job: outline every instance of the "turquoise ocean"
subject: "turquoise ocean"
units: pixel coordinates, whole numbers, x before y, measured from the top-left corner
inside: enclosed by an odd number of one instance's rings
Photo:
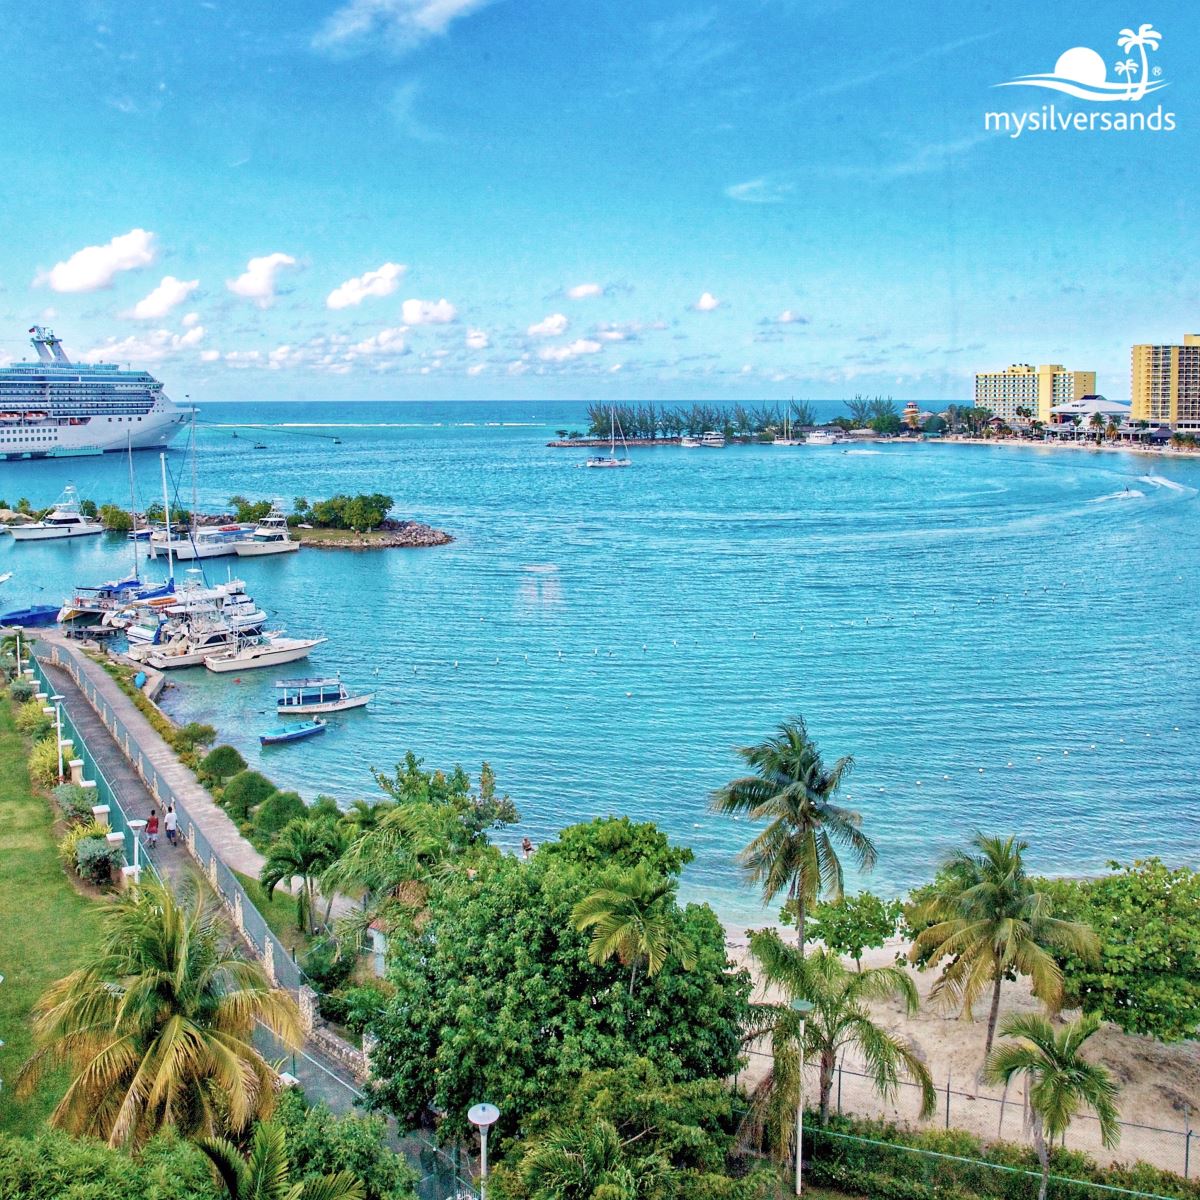
[[[310,660],[281,674],[340,672],[351,687],[378,692],[369,710],[338,716],[322,739],[262,751],[256,737],[274,723],[272,671],[232,678],[194,670],[173,673],[162,704],[177,719],[207,721],[279,784],[348,801],[374,792],[369,767],[389,768],[411,747],[431,765],[491,763],[524,817],[505,843],[549,838],[562,825],[612,812],[652,820],[695,851],[683,895],[708,901],[734,925],[773,917],[741,881],[733,857],[752,827],[708,812],[709,792],[740,771],[734,748],[759,739],[787,715],[802,713],[826,755],[855,755],[845,794],[881,850],[877,870],[852,884],[894,894],[929,877],[940,856],[978,829],[1027,836],[1035,868],[1052,873],[1088,872],[1141,855],[1193,863],[1200,843],[1200,791],[1195,764],[1200,720],[1198,462],[1124,454],[936,444],[822,448],[632,449],[632,470],[578,470],[586,452],[546,448],[556,428],[585,428],[583,404],[494,403],[212,404],[200,407],[196,477],[201,508],[216,511],[236,492],[258,498],[382,491],[396,498],[395,514],[445,527],[457,540],[447,548],[362,553],[308,549],[279,559],[206,561],[210,581],[234,572],[288,634],[329,638]],[[58,601],[74,586],[117,577],[131,564],[130,544],[110,535],[45,546],[0,539],[0,609]],[[119,456],[0,464],[0,499],[51,503],[68,480],[97,501],[127,502],[127,461]],[[161,496],[157,454],[134,455],[140,506]],[[182,443],[167,457],[185,505],[191,501],[191,465]]]

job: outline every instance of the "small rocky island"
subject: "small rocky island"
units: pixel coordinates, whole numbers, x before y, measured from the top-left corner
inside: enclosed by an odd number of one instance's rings
[[[292,531],[305,547],[361,550],[387,548],[420,548],[447,545],[455,539],[447,532],[419,522],[385,520],[380,527],[362,532],[329,528],[297,528]]]

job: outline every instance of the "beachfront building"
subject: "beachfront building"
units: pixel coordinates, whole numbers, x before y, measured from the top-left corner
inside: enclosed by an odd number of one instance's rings
[[[1200,433],[1200,334],[1185,334],[1183,344],[1167,345],[1138,344],[1132,347],[1132,395],[1131,418],[1134,422],[1144,421],[1154,425],[1168,425],[1177,432]]]
[[[1130,421],[1130,405],[1115,401],[1111,401],[1100,395],[1087,395],[1054,407],[1051,411],[1051,420],[1046,426],[1046,433],[1061,436],[1094,436],[1096,431],[1095,418],[1098,413],[1103,420],[1105,429],[1113,425],[1119,429]]]
[[[1053,408],[1096,392],[1096,376],[1094,371],[1067,371],[1062,364],[1043,364],[1036,367],[1029,364],[1013,364],[1004,371],[977,373],[975,377],[975,406],[989,409],[993,415],[1010,422],[1029,413],[1029,418],[1047,424],[1051,422]]]

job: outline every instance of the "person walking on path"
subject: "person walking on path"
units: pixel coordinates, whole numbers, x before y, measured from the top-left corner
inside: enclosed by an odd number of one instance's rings
[[[176,845],[177,823],[177,815],[172,804],[167,810],[164,819],[164,826],[167,838],[169,842],[172,846]]]
[[[157,809],[151,811],[147,821],[145,831],[147,846],[150,850],[156,848],[159,829],[159,821]]]

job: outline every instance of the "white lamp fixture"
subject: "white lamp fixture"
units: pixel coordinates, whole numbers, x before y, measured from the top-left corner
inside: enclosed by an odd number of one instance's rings
[[[488,1172],[487,1147],[488,1133],[491,1126],[499,1119],[500,1111],[496,1106],[488,1103],[480,1103],[471,1107],[467,1114],[469,1120],[479,1131],[481,1146],[480,1200],[486,1200],[486,1188]]]

